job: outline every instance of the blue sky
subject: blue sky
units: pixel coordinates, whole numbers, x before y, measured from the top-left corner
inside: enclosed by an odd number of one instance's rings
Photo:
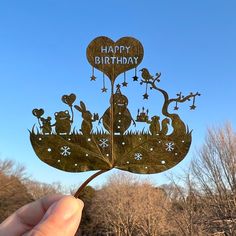
[[[38,180],[47,182],[60,181],[65,184],[78,184],[85,180],[92,172],[72,174],[60,171],[46,165],[38,159],[31,148],[28,131],[36,121],[31,112],[34,107],[43,107],[48,115],[52,116],[54,112],[67,108],[60,102],[61,94],[76,93],[79,99],[83,99],[92,112],[95,110],[101,113],[107,108],[109,96],[99,93],[102,83],[99,79],[94,83],[90,83],[91,68],[86,59],[86,48],[92,39],[100,35],[104,35],[116,40],[124,36],[132,36],[140,40],[144,46],[145,54],[141,67],[147,67],[153,73],[162,71],[162,81],[159,85],[173,95],[180,91],[186,94],[192,91],[198,91],[203,94],[197,101],[198,110],[190,112],[187,104],[182,105],[179,113],[183,119],[193,130],[193,143],[189,154],[183,162],[172,170],[176,171],[185,168],[191,159],[194,149],[202,144],[207,127],[214,125],[220,125],[230,120],[235,128],[236,111],[234,107],[236,82],[235,83],[236,71],[236,17],[235,13],[236,1],[204,0],[193,1],[185,0],[153,0],[149,1],[133,0],[110,1],[106,0],[94,1],[65,1],[59,0],[23,1],[3,0],[0,3],[0,105],[1,109],[0,124],[0,157],[13,159],[25,165],[32,177]],[[156,174],[149,176],[152,181],[158,184],[166,182],[165,174]],[[141,88],[136,85],[127,89],[127,94],[137,97],[137,92],[142,92]],[[136,111],[136,108],[145,104],[141,99],[129,103],[131,111]],[[92,185],[101,185],[113,171],[98,178]],[[158,100],[150,100],[148,106],[152,107]],[[128,81],[132,76],[134,72],[128,72]],[[97,72],[98,78],[102,74]]]

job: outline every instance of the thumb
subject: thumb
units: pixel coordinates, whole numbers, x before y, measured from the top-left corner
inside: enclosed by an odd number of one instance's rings
[[[49,236],[53,235],[62,236],[74,236],[79,226],[81,218],[83,206],[83,202],[82,201],[71,196],[66,196],[61,199],[57,202],[52,205],[47,211],[42,220],[27,234],[25,235],[30,236]]]

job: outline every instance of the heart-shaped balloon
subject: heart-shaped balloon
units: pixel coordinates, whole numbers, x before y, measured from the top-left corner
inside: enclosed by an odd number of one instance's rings
[[[38,119],[44,114],[44,110],[42,109],[33,109],[32,114],[38,118]]]
[[[141,62],[143,58],[144,52],[143,46],[137,39],[130,37],[123,37],[119,39],[119,40],[115,42],[109,38],[104,36],[96,38],[91,42],[87,48],[87,58],[90,64],[97,69],[101,71],[109,77],[112,82],[114,82],[117,76],[122,73],[138,66]]]
[[[71,107],[76,99],[76,95],[72,93],[73,94],[68,95],[64,95],[62,96],[62,100],[63,102]]]

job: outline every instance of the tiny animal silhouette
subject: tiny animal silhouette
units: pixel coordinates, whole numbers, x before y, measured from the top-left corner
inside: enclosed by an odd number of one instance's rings
[[[42,132],[44,135],[47,134],[51,134],[52,130],[51,119],[51,117],[49,116],[46,118],[41,117],[40,120],[42,123],[42,125],[40,127],[42,131]]]
[[[141,75],[143,79],[147,82],[151,80],[154,80],[153,76],[149,73],[148,69],[144,68],[139,71],[142,71],[142,74]]]
[[[168,125],[170,124],[170,120],[167,118],[166,118],[162,120],[161,125],[162,126],[160,131],[160,135],[165,136],[168,132]]]
[[[156,135],[160,133],[160,121],[159,123],[160,117],[158,116],[153,116],[151,119],[151,121],[146,122],[151,125],[150,126],[149,129],[152,135]]]
[[[71,117],[68,110],[64,111],[56,112],[54,113],[56,122],[55,123],[53,126],[55,126],[55,130],[57,134],[69,134],[71,130],[71,127],[73,120],[70,119]]]
[[[154,79],[154,75],[153,77],[149,72],[147,68],[143,68],[139,71],[142,71],[142,74],[141,75],[144,80],[144,83],[147,83],[151,81],[153,82],[157,81],[160,82],[160,79],[159,79],[161,75],[161,73],[156,73],[156,77]]]

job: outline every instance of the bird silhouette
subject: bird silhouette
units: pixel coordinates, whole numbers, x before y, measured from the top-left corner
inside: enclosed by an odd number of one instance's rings
[[[143,68],[139,71],[142,71],[142,74],[141,75],[145,82],[148,82],[154,80],[154,78],[149,72],[147,68]]]
[[[165,136],[168,132],[168,124],[170,124],[170,120],[167,118],[166,118],[162,120],[161,124],[162,128],[161,127],[160,135]]]

